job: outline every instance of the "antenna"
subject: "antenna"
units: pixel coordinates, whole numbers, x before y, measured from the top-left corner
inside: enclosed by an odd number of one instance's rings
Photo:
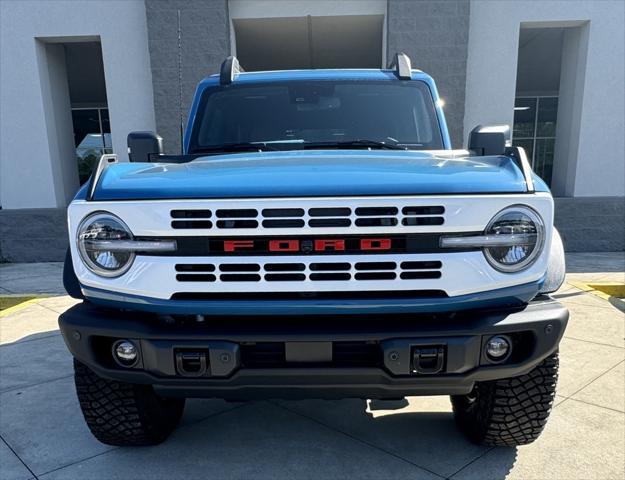
[[[181,156],[183,153],[184,130],[183,109],[183,105],[182,107],[183,99],[182,72],[182,62],[181,39],[181,12],[179,8],[177,11],[178,33],[178,72],[179,94],[179,109],[180,131],[180,150]]]

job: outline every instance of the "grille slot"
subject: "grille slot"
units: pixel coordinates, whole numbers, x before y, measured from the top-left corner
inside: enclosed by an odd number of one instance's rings
[[[444,221],[443,217],[412,217],[408,218],[404,218],[401,223],[405,226],[412,226],[435,225],[443,225]]]
[[[256,272],[260,271],[260,265],[256,264],[223,264],[218,268],[223,272]]]
[[[398,211],[398,207],[358,207],[355,212],[357,216],[384,216],[397,215]]]
[[[171,227],[174,229],[210,229],[213,225],[211,221],[207,220],[203,220],[199,221],[197,220],[191,221],[183,220],[171,221]]]
[[[177,264],[174,269],[178,272],[211,272],[215,271],[215,265],[211,264]]]
[[[216,276],[212,274],[176,274],[176,280],[182,282],[216,282]]]
[[[220,274],[220,281],[225,282],[258,282],[261,280],[261,276],[257,274]]]
[[[401,263],[401,268],[404,270],[427,269],[440,269],[442,266],[442,262],[438,261],[407,261]]]
[[[407,216],[424,215],[435,215],[435,214],[439,215],[444,213],[446,209],[442,206],[408,206],[402,208],[402,213]]]
[[[397,265],[395,262],[359,262],[361,263],[356,263],[355,268],[357,270],[394,270]]]
[[[273,273],[267,274],[264,277],[266,281],[274,282],[272,281],[303,281],[307,278],[305,274],[297,273]]]
[[[279,217],[277,218],[288,217],[302,217],[304,214],[304,210],[299,208],[295,208],[287,209],[289,208],[280,209],[277,208],[273,209],[262,209],[262,216],[266,218]]]
[[[310,217],[343,217],[351,215],[351,209],[344,207],[340,207],[336,208],[310,208],[308,213]]]
[[[313,273],[309,275],[311,281],[343,281],[352,279],[350,273]]]
[[[349,227],[351,224],[351,220],[348,218],[317,218],[309,220],[308,225],[311,227]]]
[[[212,214],[211,210],[171,210],[171,218],[211,218]]]
[[[338,263],[311,263],[309,267],[311,271],[343,271],[351,269],[351,264],[347,262],[342,262]]]
[[[249,228],[257,228],[259,223],[255,220],[218,220],[217,223],[217,227],[221,229],[228,229]]]
[[[356,273],[355,278],[357,280],[392,280],[396,278],[396,272],[363,272],[361,273]]]
[[[297,271],[305,271],[305,265],[301,263],[275,263],[273,264],[265,264],[264,269],[268,272],[276,272]]]
[[[262,223],[263,227],[268,228],[302,228],[305,224],[304,220],[300,219],[276,219],[274,220],[264,220]]]
[[[216,216],[219,218],[253,218],[258,216],[258,211],[254,209],[221,209],[216,211]]]
[[[355,224],[360,227],[386,227],[397,226],[398,222],[397,218],[393,217],[386,217],[382,218],[360,218],[356,219]]]
[[[401,280],[420,279],[434,279],[441,278],[442,275],[440,271],[410,271],[408,272],[402,272],[400,276]]]

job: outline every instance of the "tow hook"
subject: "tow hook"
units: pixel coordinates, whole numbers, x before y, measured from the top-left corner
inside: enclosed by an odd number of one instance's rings
[[[182,351],[175,354],[176,365],[176,369],[179,375],[186,377],[197,377],[206,376],[210,374],[208,370],[207,353],[201,352]]]
[[[413,372],[419,374],[435,374],[441,372],[443,368],[445,353],[445,348],[441,345],[439,346],[424,347],[414,348],[413,353]]]

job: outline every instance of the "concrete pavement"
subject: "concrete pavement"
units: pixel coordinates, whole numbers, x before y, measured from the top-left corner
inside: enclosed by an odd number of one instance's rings
[[[236,404],[213,400],[190,400],[181,425],[163,445],[146,448],[114,448],[98,443],[89,433],[82,418],[74,391],[71,358],[61,339],[56,322],[58,314],[75,302],[63,295],[60,264],[29,264],[0,266],[0,293],[47,293],[56,294],[0,319],[0,478],[22,480],[33,478],[51,479],[180,478],[286,478],[519,479],[623,479],[625,468],[625,315],[604,300],[566,284],[556,295],[571,311],[571,320],[561,347],[561,368],[557,402],[545,432],[533,445],[517,448],[485,448],[469,444],[455,429],[448,397],[409,398],[403,403],[352,400],[334,401],[273,401]],[[624,253],[568,255],[570,282],[625,281],[625,259]]]

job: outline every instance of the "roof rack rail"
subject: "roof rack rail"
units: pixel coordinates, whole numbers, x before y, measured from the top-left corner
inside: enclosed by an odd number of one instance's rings
[[[396,53],[388,68],[390,69],[394,69],[396,76],[400,79],[411,79],[411,61],[407,54],[403,52],[398,52],[400,53]]]
[[[231,84],[238,74],[245,71],[240,65],[238,59],[234,56],[228,56],[224,61],[221,66],[220,75],[220,85],[226,85]]]

